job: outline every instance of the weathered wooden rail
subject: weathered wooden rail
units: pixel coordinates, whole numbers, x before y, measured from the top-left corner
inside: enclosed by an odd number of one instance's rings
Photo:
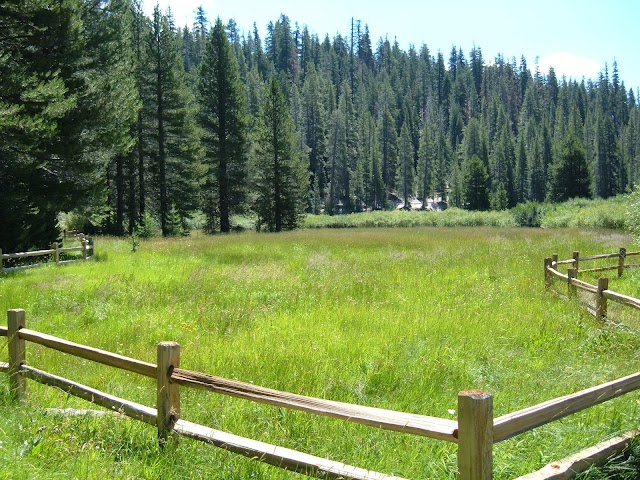
[[[627,252],[625,248],[620,248],[618,253],[604,254],[581,257],[579,251],[574,251],[571,259],[563,260],[558,260],[558,255],[554,254],[544,260],[545,287],[550,288],[556,278],[566,282],[569,296],[575,297],[578,289],[586,291],[595,295],[595,303],[594,312],[597,319],[602,321],[607,315],[607,301],[610,300],[633,308],[640,309],[640,299],[618,293],[609,289],[609,277],[600,277],[596,285],[578,279],[578,275],[582,273],[593,273],[616,270],[620,278],[624,274],[624,269],[635,268],[640,268],[640,264],[632,264],[626,263],[626,257],[640,256],[640,252]],[[585,269],[579,269],[580,263],[588,261],[601,260],[617,258],[617,265]],[[566,274],[561,273],[557,268],[562,265],[572,265],[568,269]]]
[[[387,410],[297,395],[180,368],[180,346],[173,342],[163,342],[157,345],[157,364],[148,363],[103,350],[79,344],[26,328],[25,310],[17,309],[7,311],[8,327],[0,327],[0,336],[8,337],[9,363],[0,363],[0,372],[8,372],[11,395],[18,402],[27,396],[27,379],[58,388],[70,394],[157,427],[161,447],[173,435],[183,435],[285,469],[323,478],[367,480],[403,480],[395,477],[250,439],[189,422],[180,418],[180,387],[198,388],[283,408],[289,408],[403,433],[418,435],[458,444],[458,480],[487,480],[493,477],[493,444],[620,396],[640,389],[640,372],[629,376],[502,416],[494,419],[492,397],[488,392],[473,390],[460,392],[458,396],[458,421],[422,415]],[[156,379],[157,408],[148,407],[45,372],[27,364],[26,357],[27,341],[73,356]],[[609,440],[599,450],[589,449],[584,456],[579,455],[564,462],[565,470],[581,471],[589,467],[591,459],[602,459],[603,452],[611,453],[625,448],[633,435],[627,434],[617,439]],[[551,468],[552,474],[544,475],[544,469],[521,478],[526,480],[559,478],[557,469]]]
[[[81,259],[86,260],[92,257],[94,252],[93,241],[91,238],[79,233],[76,237],[81,245],[74,247],[63,247],[61,243],[55,242],[50,249],[13,253],[3,253],[0,248],[0,272],[28,268],[41,265],[42,263],[16,267],[12,267],[4,268],[5,261],[37,257],[51,257],[56,264],[66,263],[74,260],[62,260],[62,255],[74,252],[81,252]]]

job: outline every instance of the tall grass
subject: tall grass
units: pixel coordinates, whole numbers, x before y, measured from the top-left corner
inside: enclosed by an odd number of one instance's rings
[[[0,309],[25,308],[29,328],[155,363],[155,344],[168,339],[181,343],[182,367],[311,396],[455,419],[458,391],[475,387],[493,393],[496,416],[637,371],[640,340],[636,330],[619,325],[600,326],[576,304],[547,294],[543,289],[542,262],[553,251],[568,259],[574,249],[588,254],[615,251],[626,237],[604,231],[468,228],[362,229],[354,230],[307,230],[276,235],[254,233],[143,241],[135,254],[126,240],[97,238],[95,261],[58,267],[54,265],[0,276]],[[294,478],[298,476],[203,445],[183,440],[177,449],[157,450],[154,429],[129,420],[54,417],[46,413],[46,407],[87,408],[87,403],[30,382],[28,404],[21,408],[9,404],[6,376],[1,375],[0,388],[0,478],[105,478]],[[365,427],[182,388],[183,418],[227,431],[355,465],[410,478],[455,478],[455,445]],[[513,478],[638,424],[637,395],[630,395],[496,445],[495,453],[496,478]],[[28,363],[137,402],[155,404],[154,382],[28,345]]]
[[[306,215],[304,228],[361,228],[384,227],[461,227],[469,226],[566,228],[624,229],[630,197],[623,195],[605,200],[574,199],[561,204],[528,202],[517,206],[510,210],[478,212],[452,208],[442,211],[377,211],[334,216],[324,215]]]

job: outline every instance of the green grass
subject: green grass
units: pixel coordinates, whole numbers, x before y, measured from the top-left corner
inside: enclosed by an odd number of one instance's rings
[[[468,211],[453,207],[440,212],[424,211],[406,211],[402,210],[365,212],[346,215],[306,215],[304,223],[304,228],[348,228],[401,227],[462,227],[473,226],[512,227],[519,226],[553,228],[563,228],[624,229],[629,199],[628,195],[621,195],[605,200],[574,199],[561,204],[528,202],[517,206],[511,210],[497,211]]]
[[[278,389],[346,402],[455,419],[458,392],[472,387],[492,392],[497,416],[638,371],[640,344],[638,330],[623,323],[600,326],[578,305],[543,291],[542,259],[554,252],[567,259],[575,249],[585,255],[614,251],[631,240],[618,232],[570,229],[418,228],[407,229],[307,230],[276,235],[253,233],[144,241],[134,254],[129,241],[98,237],[94,261],[15,272],[0,276],[0,309],[25,308],[29,328],[155,363],[155,344],[169,339],[180,342],[182,367]],[[175,449],[157,450],[154,428],[129,420],[96,418],[62,418],[48,415],[45,408],[92,408],[85,402],[30,382],[28,403],[23,409],[10,404],[6,375],[0,375],[0,478],[151,478],[276,479],[301,477],[186,439]],[[187,420],[361,467],[414,479],[455,478],[457,449],[454,444],[380,430],[182,388],[182,416]],[[632,394],[495,445],[495,479],[513,478],[639,425],[638,394]],[[154,382],[30,345],[27,354],[29,364],[149,406],[155,403]],[[632,274],[611,281],[611,287],[632,285]],[[6,347],[0,347],[0,358],[6,357]]]

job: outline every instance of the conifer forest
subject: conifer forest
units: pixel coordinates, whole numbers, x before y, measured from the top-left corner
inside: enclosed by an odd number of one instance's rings
[[[130,235],[155,221],[164,236],[184,234],[196,214],[207,232],[230,232],[237,215],[253,215],[257,229],[274,232],[298,227],[304,214],[341,214],[391,208],[441,209],[447,206],[478,210],[504,210],[523,202],[563,201],[573,197],[606,198],[628,191],[640,178],[640,110],[637,93],[625,87],[615,60],[595,78],[558,78],[553,68],[543,72],[523,58],[484,58],[480,45],[453,46],[449,52],[431,51],[426,43],[404,49],[390,38],[372,38],[364,20],[344,19],[346,35],[320,36],[283,15],[269,23],[263,39],[256,24],[251,32],[241,32],[234,20],[209,19],[199,7],[193,25],[177,25],[169,13],[156,9],[151,17],[144,14],[139,0],[7,0],[0,3],[0,248],[7,252],[47,246],[58,238],[58,214],[67,211],[89,220],[86,229],[113,235]]]

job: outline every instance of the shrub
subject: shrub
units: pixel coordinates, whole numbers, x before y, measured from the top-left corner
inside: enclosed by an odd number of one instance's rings
[[[144,215],[143,220],[140,224],[136,226],[136,236],[142,238],[150,238],[161,235],[160,225],[157,219],[149,213],[147,211]]]
[[[511,211],[515,224],[520,227],[540,227],[542,223],[542,219],[545,209],[543,205],[537,202],[530,201],[525,203],[516,205]]]

